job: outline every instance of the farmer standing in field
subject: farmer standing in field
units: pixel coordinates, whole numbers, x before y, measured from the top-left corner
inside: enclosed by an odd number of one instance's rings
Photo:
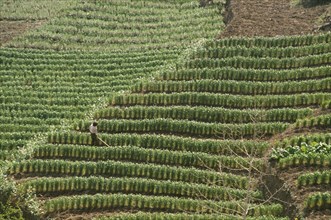
[[[97,127],[98,123],[96,122],[94,122],[90,125],[89,130],[91,134],[92,141],[91,145],[97,145]]]

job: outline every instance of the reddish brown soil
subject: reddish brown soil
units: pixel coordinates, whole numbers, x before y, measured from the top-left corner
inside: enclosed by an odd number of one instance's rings
[[[315,212],[311,213],[308,217],[307,215],[307,218],[304,219],[309,220],[330,220],[331,212],[330,210],[325,210],[327,211],[319,212]]]
[[[298,168],[293,168],[284,170],[279,172],[279,170],[277,171],[280,178],[284,181],[288,188],[288,189],[291,193],[291,197],[297,206],[300,210],[302,212],[303,207],[302,207],[306,198],[311,194],[317,192],[325,192],[330,190],[330,186],[326,185],[321,185],[307,186],[302,188],[298,188],[297,185],[297,180],[300,175],[305,173],[309,173],[319,171],[321,172],[329,169],[325,168],[319,168],[309,167],[311,168],[303,167],[296,167]],[[309,220],[330,220],[331,215],[331,211],[329,210],[324,210],[326,211],[319,212],[315,212],[309,213],[309,214],[306,219]]]
[[[26,20],[20,21],[12,21],[0,20],[0,46],[7,42],[11,40],[15,37],[20,35],[29,30],[40,26],[40,25],[44,23],[44,21],[24,21]]]
[[[299,189],[296,184],[297,184],[297,180],[300,175],[306,173],[312,173],[310,172],[330,170],[326,168],[312,167],[297,167],[295,168],[291,168],[284,170],[276,170],[278,169],[273,170],[273,173],[277,173],[278,177],[285,182],[289,191],[291,192],[291,197],[299,210],[300,210],[300,213],[303,213],[303,205],[305,200],[311,193],[318,192],[325,192],[330,191],[330,185],[320,185],[310,186],[304,187]],[[313,128],[313,129],[306,128],[304,129],[296,130],[294,125],[291,126],[283,133],[273,137],[271,141],[272,145],[276,141],[289,137],[300,134],[301,135],[307,134],[311,134],[315,132],[325,132],[329,129],[323,129],[321,130]],[[304,219],[311,220],[327,220],[331,219],[331,210],[324,210],[326,211],[307,213],[309,215]],[[315,117],[321,115],[331,113],[327,110],[316,109],[311,117]]]
[[[290,0],[262,0],[258,1],[254,0],[231,0],[226,14],[228,22],[226,29],[219,37],[243,36],[247,36],[251,37],[256,36],[266,36],[289,35],[298,35],[312,33],[317,29],[316,23],[320,16],[327,11],[329,5],[321,5],[310,7],[304,7],[301,5],[291,5]]]

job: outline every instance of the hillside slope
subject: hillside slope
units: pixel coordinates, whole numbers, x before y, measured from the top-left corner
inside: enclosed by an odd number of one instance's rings
[[[308,219],[330,219],[331,215],[330,210],[330,165],[331,139],[330,126],[331,120],[330,109],[328,105],[329,101],[322,104],[323,109],[319,109],[312,115],[306,118],[299,120],[284,133],[275,140],[273,152],[271,157],[278,160],[273,168],[280,178],[285,182],[291,193],[293,200],[300,211]]]
[[[319,155],[308,161],[294,156],[281,159],[271,167],[268,161],[271,148],[286,149],[288,145],[315,144],[316,141],[330,143],[330,120],[328,106],[331,99],[331,33],[286,37],[227,38],[220,40],[205,40],[200,37],[214,38],[222,27],[220,15],[224,2],[201,7],[198,2],[184,0],[177,1],[159,0],[137,1],[127,0],[109,1],[81,1],[66,10],[63,16],[54,18],[39,28],[15,39],[0,49],[1,112],[0,157],[9,168],[7,174],[15,181],[20,192],[34,192],[41,209],[40,218],[71,219],[251,219],[289,219],[305,215],[313,219],[317,209],[317,218],[329,219],[329,194],[320,192],[330,191],[329,180],[329,158]],[[100,140],[93,145],[87,129],[93,120],[97,120]],[[254,30],[267,30],[269,25],[252,23],[244,33],[263,34]],[[255,7],[277,8],[269,2],[263,5],[251,3]],[[278,186],[270,188],[270,175]],[[312,179],[306,171],[314,171],[314,181],[305,181]],[[271,189],[287,196],[268,194]],[[272,35],[277,32],[276,28],[266,33]],[[291,19],[290,25],[297,23]]]
[[[0,48],[0,90],[4,91],[0,95],[2,118],[2,126],[0,130],[0,158],[4,159],[13,160],[34,136],[45,133],[51,130],[65,129],[72,124],[72,120],[82,118],[89,114],[96,106],[103,105],[103,97],[114,91],[126,90],[131,85],[143,78],[151,75],[162,66],[167,66],[178,58],[179,54],[191,44],[203,36],[213,38],[217,35],[222,24],[218,5],[202,8],[197,4],[193,4],[189,1],[168,2],[164,1],[121,1],[107,2],[80,1],[66,9],[63,16],[55,17],[39,28],[17,38]]]
[[[166,219],[173,215],[176,219],[184,213],[191,213],[187,219],[197,215],[203,219],[226,218],[239,219],[246,215],[256,218],[260,216],[281,218],[289,210],[274,198],[265,196],[258,188],[262,176],[268,173],[267,164],[264,156],[270,147],[268,140],[274,136],[283,132],[293,123],[312,114],[323,102],[331,99],[330,60],[330,50],[324,47],[330,43],[331,34],[315,36],[303,36],[284,38],[234,39],[206,42],[204,46],[197,48],[177,65],[175,70],[170,68],[162,71],[156,80],[143,81],[132,86],[131,93],[115,94],[109,97],[107,108],[96,110],[95,117],[99,123],[100,140],[96,146],[89,146],[92,141],[86,130],[92,121],[82,120],[73,126],[76,131],[64,132],[56,132],[49,135],[47,144],[41,144],[35,147],[32,159],[12,164],[10,174],[15,176],[25,189],[32,187],[44,202],[43,206],[46,216],[65,217],[84,213],[95,217],[106,216],[110,219],[119,218],[112,213],[131,212],[132,214],[121,214],[120,219],[128,219],[132,217],[153,216],[155,212]],[[301,213],[292,213],[291,217],[298,217]]]

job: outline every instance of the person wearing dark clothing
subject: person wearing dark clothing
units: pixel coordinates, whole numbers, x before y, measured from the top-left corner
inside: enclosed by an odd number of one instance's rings
[[[98,144],[97,137],[97,127],[98,123],[96,122],[94,122],[90,125],[89,130],[91,135],[92,141],[91,145],[96,145]]]

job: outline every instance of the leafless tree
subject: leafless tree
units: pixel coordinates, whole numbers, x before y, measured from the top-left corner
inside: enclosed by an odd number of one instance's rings
[[[269,158],[267,154],[261,155],[261,151],[257,149],[252,150],[244,146],[238,151],[238,149],[234,149],[230,146],[224,146],[229,154],[236,157],[244,157],[247,162],[243,164],[236,161],[237,165],[237,168],[229,167],[219,164],[219,168],[216,172],[227,172],[237,174],[244,174],[248,181],[244,198],[238,200],[238,198],[229,191],[228,197],[230,201],[238,201],[237,205],[241,208],[239,213],[238,210],[228,210],[242,217],[243,220],[247,219],[252,211],[260,206],[272,203],[273,202],[279,203],[291,210],[286,211],[286,213],[294,212],[293,215],[297,214],[296,213],[295,207],[289,202],[278,195],[286,193],[286,184],[278,179],[276,183],[272,182],[277,178],[269,167]],[[251,114],[250,117],[251,123],[255,124],[261,121],[266,116],[260,114]],[[261,140],[265,140],[267,135],[260,131],[258,131],[250,138],[257,141]],[[255,192],[260,189],[263,193],[263,198],[261,199],[256,198]],[[257,166],[256,162],[257,158],[261,158],[263,166],[261,167]],[[238,131],[232,131],[229,133],[235,134],[232,139],[237,139]],[[197,192],[197,197],[203,199],[207,199],[199,192]],[[208,184],[211,185],[218,186],[217,182]],[[204,168],[215,171],[206,165]],[[224,135],[220,135],[219,138],[224,139]],[[240,140],[247,141],[242,136]],[[267,180],[271,178],[271,182]],[[213,211],[217,213],[217,209]]]

